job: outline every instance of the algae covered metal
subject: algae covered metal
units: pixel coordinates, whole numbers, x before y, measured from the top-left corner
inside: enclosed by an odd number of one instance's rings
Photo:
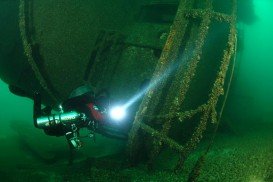
[[[60,0],[20,0],[12,2],[8,7],[15,9],[17,18],[12,19],[18,23],[9,25],[19,39],[14,40],[18,46],[10,50],[1,63],[1,78],[14,88],[15,93],[23,92],[30,96],[35,91],[41,92],[44,104],[54,106],[67,99],[72,90],[84,84],[90,84],[97,90],[108,88],[112,94],[113,100],[119,100],[126,101],[139,91],[140,85],[147,80],[151,83],[156,83],[156,86],[148,90],[141,103],[135,117],[128,142],[129,157],[133,163],[140,161],[144,154],[149,164],[153,164],[163,149],[170,148],[180,154],[180,158],[174,168],[181,169],[186,158],[202,138],[205,130],[210,123],[217,128],[225,100],[223,94],[227,94],[232,73],[229,67],[236,51],[236,20],[237,0],[224,1],[218,0],[168,0],[162,1],[142,0],[138,1],[118,0],[105,1],[99,0],[88,1]],[[18,53],[16,58],[8,56],[14,52]],[[13,63],[19,63],[14,68]]]
[[[148,156],[151,164],[159,154],[162,147],[168,147],[180,153],[180,158],[176,165],[175,169],[181,169],[185,160],[189,154],[196,146],[200,142],[209,122],[212,122],[216,126],[222,111],[221,106],[217,112],[217,105],[219,101],[219,97],[224,94],[224,89],[227,72],[232,58],[234,56],[237,38],[236,37],[236,0],[232,1],[231,14],[225,14],[214,11],[212,1],[206,0],[202,8],[194,8],[194,1],[181,0],[174,22],[172,26],[166,43],[153,75],[153,80],[158,80],[161,75],[163,75],[167,68],[173,65],[177,67],[174,74],[161,80],[159,86],[155,89],[148,92],[142,102],[139,110],[137,114],[130,134],[129,149],[132,161],[138,160],[137,155],[138,151],[143,149],[143,143],[148,143],[150,153]],[[213,57],[213,59],[203,59],[204,55],[208,46],[205,45],[209,31],[215,21],[223,24],[227,24],[229,28],[228,35],[222,57]],[[199,97],[188,92],[199,87],[196,84],[198,79],[209,83],[207,88],[209,92],[202,90],[198,90],[200,95],[203,95],[206,100],[198,105],[187,102],[187,99],[195,101],[194,97]],[[221,63],[216,67],[213,68],[218,70],[214,78],[208,79],[202,79],[206,76],[202,70],[198,69],[202,64],[198,62],[206,62],[208,69],[212,61]],[[181,138],[181,133],[186,132],[189,128],[193,128],[188,136],[186,141]],[[184,122],[191,122],[190,127],[185,127]],[[150,138],[142,141],[143,132],[147,134],[144,138]],[[190,25],[190,22],[197,22],[198,25]],[[184,43],[185,35],[189,36]]]
[[[159,57],[167,36],[176,8],[176,3],[162,3],[130,2],[120,0],[108,2],[96,1],[84,2],[86,1],[25,1],[21,0],[19,8],[19,26],[25,53],[27,60],[40,84],[42,90],[48,97],[43,101],[49,104],[55,104],[66,99],[72,90],[83,84],[89,83],[97,89],[108,88],[114,96],[127,96],[126,100],[136,91],[143,81],[149,79],[154,69],[156,62]],[[147,14],[163,6],[166,10],[164,17],[154,19],[149,19]],[[29,92],[27,88],[23,88]],[[127,86],[129,82],[130,87]]]

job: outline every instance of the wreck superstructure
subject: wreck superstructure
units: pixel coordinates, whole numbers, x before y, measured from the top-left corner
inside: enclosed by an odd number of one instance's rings
[[[175,169],[181,169],[187,157],[200,141],[209,123],[213,123],[216,128],[223,110],[224,99],[219,103],[220,96],[224,95],[226,77],[230,63],[235,53],[237,40],[236,21],[236,1],[232,1],[231,10],[230,15],[214,11],[212,1],[207,0],[203,2],[203,7],[198,9],[194,8],[194,2],[186,1],[181,1],[173,24],[164,48],[153,75],[153,79],[159,79],[160,75],[163,75],[167,67],[173,64],[177,66],[176,73],[162,80],[159,87],[148,92],[143,100],[134,122],[129,143],[131,157],[134,160],[139,142],[140,134],[147,133],[149,137],[145,141],[149,142],[150,162],[153,162],[155,157],[159,154],[162,147],[168,147],[180,153],[180,158]],[[205,59],[208,53],[206,49],[210,49],[206,46],[206,39],[208,36],[210,29],[219,23],[228,24],[229,28],[227,42],[221,58],[217,57],[213,57],[209,59]],[[213,71],[208,67],[217,59],[220,64],[214,67],[215,77],[209,77]],[[203,70],[202,64],[207,65],[205,69],[210,69],[210,73]],[[189,129],[191,132],[186,136],[181,137],[181,133],[187,133]],[[187,34],[187,42],[182,42]],[[227,91],[229,88],[229,82],[226,86]],[[203,98],[201,98],[195,93],[199,93]],[[183,123],[190,122],[190,126]],[[204,98],[206,102],[201,103]],[[215,29],[210,31],[215,33]],[[206,92],[204,88],[209,88]],[[215,56],[215,53],[209,53]],[[154,113],[160,113],[159,115]]]
[[[113,100],[128,100],[139,91],[139,87],[143,81],[147,80],[151,83],[157,82],[156,86],[147,92],[142,100],[134,120],[128,143],[129,156],[133,164],[140,161],[143,156],[139,155],[144,148],[145,158],[151,166],[164,148],[170,148],[180,154],[180,159],[174,167],[177,171],[182,168],[187,157],[200,141],[209,124],[216,129],[222,112],[231,79],[233,62],[236,51],[236,28],[237,0],[222,1],[218,0],[170,0],[160,1],[144,0],[140,1],[112,0],[106,1],[96,0],[92,1],[54,0],[39,1],[35,0],[21,0],[11,2],[10,9],[17,10],[8,29],[12,31],[3,35],[15,35],[14,42],[2,57],[1,64],[1,78],[9,84],[30,95],[37,90],[41,92],[46,105],[55,105],[65,100],[73,89],[84,84],[90,84],[98,90],[108,88],[112,94]]]

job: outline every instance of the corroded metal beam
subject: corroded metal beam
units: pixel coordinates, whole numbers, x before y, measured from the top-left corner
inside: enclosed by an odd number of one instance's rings
[[[165,72],[170,65],[174,63],[179,53],[179,48],[189,22],[185,17],[184,14],[187,9],[192,7],[193,1],[181,0],[178,9],[173,25],[171,27],[170,32],[168,38],[164,47],[160,58],[157,64],[155,71],[153,75],[152,80],[159,80],[161,76],[165,74]],[[149,90],[147,94],[144,97],[135,118],[134,123],[129,135],[128,147],[129,151],[129,155],[132,161],[135,155],[136,155],[138,139],[138,133],[140,126],[138,123],[142,121],[148,109],[149,109],[149,112],[153,112],[158,103],[164,87],[167,81],[167,76],[161,80],[156,89]]]
[[[206,6],[205,10],[185,8],[188,1],[181,1],[176,17],[162,55],[158,63],[156,71],[154,73],[153,79],[158,79],[164,72],[164,68],[165,68],[177,59],[179,49],[186,28],[189,22],[188,18],[201,18],[201,23],[199,29],[199,33],[195,42],[195,48],[191,57],[185,57],[183,62],[177,70],[169,90],[164,108],[170,108],[166,114],[162,114],[158,116],[152,117],[154,109],[157,105],[160,98],[162,90],[168,79],[163,79],[156,91],[151,89],[145,97],[136,116],[132,129],[130,133],[129,146],[130,157],[133,158],[138,146],[135,145],[137,142],[139,136],[138,131],[141,129],[148,133],[155,139],[153,143],[155,144],[150,157],[155,158],[158,154],[162,144],[166,144],[171,148],[181,153],[181,157],[176,166],[176,169],[181,169],[185,160],[191,151],[193,150],[203,137],[203,133],[206,129],[210,117],[214,123],[217,121],[217,114],[216,107],[219,98],[224,92],[224,85],[228,68],[230,63],[231,57],[235,54],[236,30],[236,20],[237,0],[233,0],[232,15],[227,15],[213,11],[213,8],[211,0],[206,0]],[[183,104],[186,94],[194,77],[199,61],[202,56],[202,50],[207,34],[212,19],[218,22],[228,23],[230,26],[227,47],[224,53],[219,69],[207,102],[196,109],[189,111],[180,112],[180,109]],[[180,122],[186,118],[190,118],[198,113],[201,113],[200,120],[190,139],[186,142],[184,146],[180,145],[172,139],[167,137],[171,126],[177,124],[172,120],[178,117],[177,121]],[[150,120],[159,118],[165,120],[161,131],[155,130],[151,126],[142,123],[142,120],[149,118]],[[186,45],[185,51],[187,51],[187,47]]]

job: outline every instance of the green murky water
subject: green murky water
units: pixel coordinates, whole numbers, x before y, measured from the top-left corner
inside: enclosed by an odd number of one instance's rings
[[[255,15],[253,21],[248,20],[252,15],[247,16],[248,10],[238,9],[245,20],[237,23],[240,48],[237,54],[236,65],[232,84],[224,114],[213,145],[206,157],[199,176],[199,181],[273,181],[273,62],[273,36],[272,32],[273,26],[273,2],[269,0],[253,0],[253,7]],[[142,164],[136,167],[127,167],[125,154],[126,142],[113,139],[98,135],[97,142],[86,140],[84,149],[78,152],[75,159],[75,163],[71,166],[67,165],[69,153],[65,138],[61,137],[48,137],[41,130],[37,130],[33,125],[32,116],[32,100],[11,94],[6,83],[0,82],[0,119],[1,123],[0,130],[0,181],[130,181],[185,181],[193,163],[202,152],[207,145],[207,140],[202,141],[199,147],[193,152],[185,166],[184,171],[176,175],[166,169],[169,165],[176,157],[170,152],[166,151],[157,162],[159,167],[154,171],[150,171]],[[14,39],[11,37],[1,36],[0,42],[1,48],[0,59],[4,59],[4,47],[10,47],[8,42]],[[161,18],[154,18],[155,10],[151,7],[151,14],[143,14],[142,18],[149,22],[159,22]],[[0,7],[2,20],[6,18],[4,8]],[[173,13],[164,18],[165,23],[172,19]],[[0,5],[6,5],[4,1],[0,1]],[[169,6],[170,11],[174,10],[173,6]],[[169,11],[163,8],[164,11]]]

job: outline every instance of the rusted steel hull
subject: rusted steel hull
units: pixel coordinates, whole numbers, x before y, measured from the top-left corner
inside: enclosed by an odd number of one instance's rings
[[[236,49],[236,0],[226,1],[224,5],[222,1],[201,0],[161,1],[144,0],[140,1],[116,0],[106,1],[96,0],[88,2],[84,1],[62,0],[19,0],[11,2],[0,2],[5,6],[14,10],[13,18],[9,27],[9,36],[13,35],[15,38],[1,61],[1,78],[9,84],[31,96],[34,91],[41,91],[44,104],[53,106],[67,99],[72,90],[84,84],[90,84],[98,91],[104,88],[109,89],[114,100],[121,100],[126,101],[139,91],[140,86],[144,81],[157,82],[156,86],[147,92],[142,101],[136,114],[128,142],[129,154],[132,161],[137,161],[140,149],[147,148],[150,164],[155,160],[163,147],[168,147],[179,153],[181,157],[177,164],[176,169],[182,168],[183,161],[196,146],[202,138],[208,124],[212,123],[217,127],[224,103],[224,95],[228,90],[229,77],[228,70]]]

